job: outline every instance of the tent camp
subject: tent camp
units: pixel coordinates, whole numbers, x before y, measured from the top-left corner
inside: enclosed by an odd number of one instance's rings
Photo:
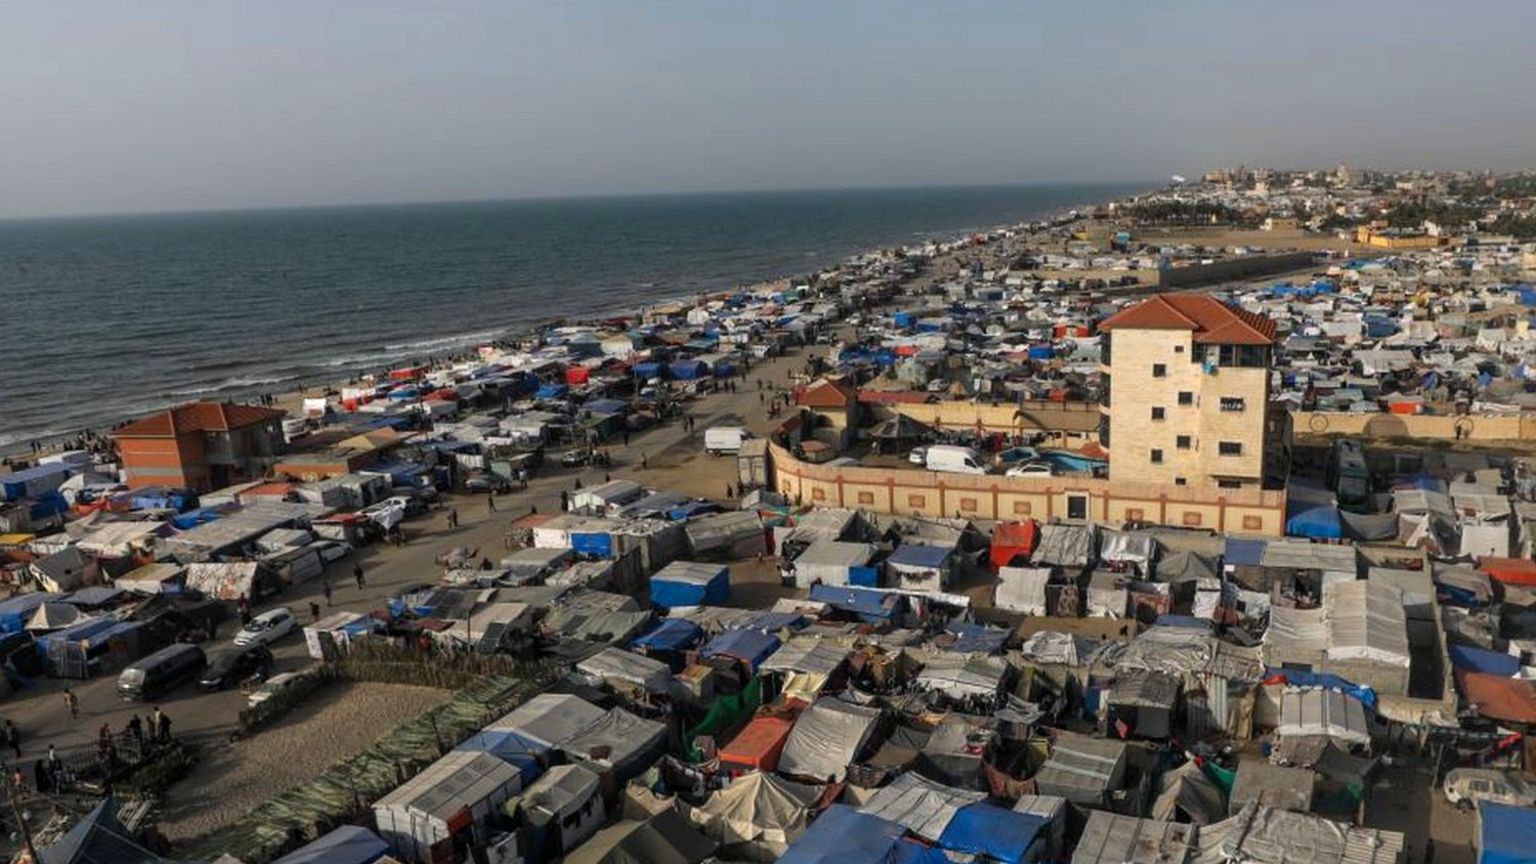
[[[779,860],[780,864],[889,864],[905,860],[895,856],[906,830],[900,825],[845,805],[834,804],[824,812],[798,840],[794,842]]]
[[[835,586],[858,585],[869,587],[878,587],[878,572],[875,568],[867,566],[875,554],[875,548],[871,544],[829,540],[818,540],[805,549],[793,562],[796,585],[802,587],[818,584]]]
[[[729,601],[730,593],[729,569],[728,565],[683,561],[674,561],[650,578],[650,595],[652,604],[659,607],[668,608],[707,605],[722,605]]]
[[[490,816],[504,802],[523,788],[523,774],[518,768],[486,752],[452,751],[373,804],[374,819],[380,835],[390,846],[394,854],[408,861],[424,863],[435,859],[433,848]]]
[[[672,674],[666,664],[651,658],[611,646],[575,664],[576,669],[585,674],[602,680],[640,688],[649,693],[662,694],[667,692]]]
[[[1311,864],[1398,864],[1404,854],[1404,835],[1393,831],[1357,827],[1317,816],[1266,807],[1251,802],[1235,815],[1223,821],[1202,827],[1198,832],[1196,859],[1200,861],[1239,861],[1254,864],[1290,864],[1301,860]]]
[[[1095,528],[1091,525],[1081,526],[1048,524],[1041,527],[1040,539],[1032,557],[1034,564],[1080,568],[1086,566],[1092,558],[1095,547]]]
[[[942,590],[949,585],[951,570],[951,560],[955,550],[954,545],[935,545],[908,542],[898,546],[886,560],[885,565],[889,584],[909,590]]]
[[[346,825],[337,828],[295,851],[276,860],[272,864],[372,864],[389,853],[389,844],[368,829],[357,826]]]
[[[698,864],[711,856],[717,846],[692,827],[682,815],[669,808],[656,813],[643,820],[626,819],[601,830],[564,859],[564,864]]]
[[[1079,804],[1090,806],[1101,806],[1109,793],[1120,788],[1124,780],[1127,761],[1125,744],[1117,741],[1065,734],[1058,738],[1050,756],[1034,777],[1039,794],[1058,796]]]
[[[723,771],[734,773],[749,771],[771,772],[776,770],[783,748],[794,725],[794,715],[775,714],[763,714],[752,719],[730,742],[719,749],[718,753]]]
[[[1192,825],[1115,814],[1101,810],[1094,810],[1088,814],[1088,820],[1071,860],[1073,864],[1161,864],[1186,861],[1194,847],[1198,829]]]
[[[842,778],[849,764],[855,761],[874,735],[881,712],[878,708],[857,705],[835,698],[822,698],[815,702],[800,715],[790,733],[780,757],[778,768],[782,774],[824,781],[830,777]]]
[[[736,860],[767,862],[776,860],[805,830],[810,821],[811,809],[820,796],[820,788],[786,780],[769,773],[753,772],[736,778],[697,807],[688,807],[687,814],[690,820],[706,836],[720,844],[722,852]]]
[[[938,847],[952,852],[982,856],[984,860],[998,861],[1004,864],[1023,864],[1045,858],[1048,838],[1048,820],[1043,817],[1016,811],[982,802],[963,806],[955,813],[938,839]]]
[[[998,571],[998,583],[995,589],[994,605],[999,608],[1031,615],[1047,615],[1046,587],[1050,580],[1052,570],[1048,567],[1021,567],[1003,566]]]
[[[983,801],[987,798],[983,793],[947,786],[913,772],[908,772],[900,775],[888,785],[879,789],[861,811],[901,825],[916,835],[932,842],[938,841],[960,808]]]

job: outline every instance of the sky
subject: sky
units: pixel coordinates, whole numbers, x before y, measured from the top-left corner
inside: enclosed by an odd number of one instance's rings
[[[1083,2],[630,0],[626,2],[485,0],[28,0],[0,0],[0,217],[598,194],[1161,179],[1218,165],[1536,168],[1536,57],[1527,39],[1536,29],[1536,2],[1485,0],[1476,3],[1140,0]]]

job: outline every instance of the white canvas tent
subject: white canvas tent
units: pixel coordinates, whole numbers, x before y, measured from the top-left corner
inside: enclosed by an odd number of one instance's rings
[[[983,793],[951,787],[926,778],[914,772],[907,772],[900,775],[888,785],[880,789],[860,811],[901,825],[913,833],[930,841],[937,841],[960,808],[983,801],[986,797]]]
[[[407,861],[425,864],[433,859],[432,847],[467,826],[460,824],[461,813],[467,809],[471,822],[481,822],[522,788],[522,774],[519,768],[491,754],[471,751],[452,751],[372,805],[379,836],[389,843],[394,854]]]
[[[810,778],[823,781],[829,777],[841,778],[874,733],[881,711],[877,708],[857,705],[834,698],[821,698],[799,715],[787,739],[777,769],[786,775]]]
[[[736,778],[697,807],[688,807],[686,812],[690,821],[707,836],[719,843],[732,859],[759,862],[774,862],[805,830],[810,818],[810,809],[820,796],[820,788],[788,781],[771,773],[753,772]]]
[[[1043,615],[1047,614],[1046,597],[1046,587],[1050,581],[1051,571],[1048,567],[1005,567],[998,570],[999,582],[995,590],[994,605],[999,608],[1031,615]]]
[[[654,659],[611,646],[576,664],[577,670],[592,677],[634,685],[650,693],[666,693],[671,679],[670,669],[666,664]]]
[[[873,557],[876,549],[870,544],[827,540],[822,539],[815,542],[804,550],[794,561],[795,582],[798,587],[808,587],[818,582],[824,585],[847,586],[850,568],[866,566]]]

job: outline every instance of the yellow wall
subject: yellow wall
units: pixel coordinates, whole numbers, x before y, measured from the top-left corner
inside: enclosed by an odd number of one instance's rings
[[[1118,523],[1132,520],[1239,534],[1281,536],[1284,530],[1285,494],[1276,490],[1181,487],[1084,477],[1014,477],[941,473],[917,469],[823,466],[796,460],[785,448],[769,443],[774,488],[803,504],[854,508],[890,514],[984,519],[1067,519],[1073,498],[1086,502],[1086,519],[1097,522]]]
[[[1382,413],[1294,412],[1293,417],[1295,431],[1299,434],[1344,435],[1368,438],[1409,438],[1455,440],[1458,426],[1467,440],[1496,441],[1536,439],[1536,415],[1494,416],[1399,415]]]
[[[914,404],[899,403],[889,406],[895,412],[937,429],[970,430],[981,429],[989,433],[1029,435],[1039,431],[1054,434],[1056,444],[1063,446],[1075,446],[1097,439],[1098,406],[1092,403],[1027,401],[1023,403],[994,404],[965,401],[942,401],[934,403]],[[1069,424],[1062,422],[1068,416],[1079,421]]]

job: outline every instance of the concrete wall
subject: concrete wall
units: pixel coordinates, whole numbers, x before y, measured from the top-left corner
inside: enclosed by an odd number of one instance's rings
[[[1297,434],[1340,435],[1367,438],[1405,438],[1455,440],[1459,428],[1465,439],[1477,441],[1504,441],[1536,438],[1536,414],[1484,416],[1400,415],[1380,413],[1308,412],[1293,412],[1294,427]]]
[[[1017,477],[953,474],[914,469],[822,466],[804,462],[776,443],[769,443],[773,487],[802,504],[863,509],[879,513],[941,517],[962,516],[981,520],[1072,519],[1077,506],[1086,521],[1116,524],[1137,521],[1247,535],[1282,536],[1284,530],[1285,496],[1284,491],[1252,489],[1227,490],[1112,481],[1088,477]]]
[[[1159,276],[1159,285],[1164,288],[1182,288],[1293,271],[1307,268],[1313,263],[1312,252],[1297,252],[1272,255],[1253,255],[1215,261],[1210,264],[1161,269]]]
[[[982,430],[989,433],[1029,435],[1039,432],[1052,433],[1061,446],[1073,446],[1097,439],[1099,408],[1094,402],[1048,402],[1032,400],[1021,403],[994,404],[968,401],[947,401],[919,404],[896,404],[889,406],[895,412],[935,428],[955,430]]]

